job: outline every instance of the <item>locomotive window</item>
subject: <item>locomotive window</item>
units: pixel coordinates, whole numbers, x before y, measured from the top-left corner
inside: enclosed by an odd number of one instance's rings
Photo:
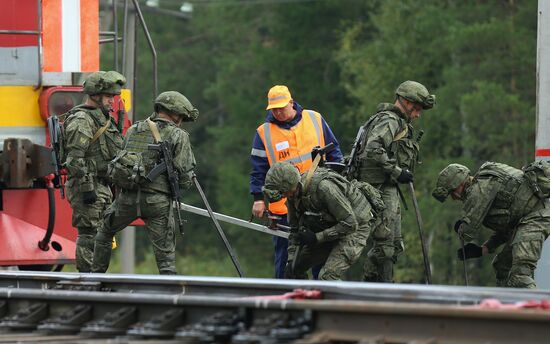
[[[48,101],[48,111],[50,116],[55,115],[59,116],[73,108],[75,106],[83,103],[85,95],[81,92],[75,91],[58,91],[51,94]]]

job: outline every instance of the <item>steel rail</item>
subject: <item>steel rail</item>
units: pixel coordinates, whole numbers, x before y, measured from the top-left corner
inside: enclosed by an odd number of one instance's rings
[[[529,300],[541,300],[550,299],[550,290],[535,290],[500,288],[431,285],[364,283],[360,282],[293,280],[279,280],[273,279],[181,276],[106,274],[89,274],[15,271],[5,271],[0,273],[0,287],[13,289],[24,288],[45,290],[59,288],[78,290],[104,290],[116,293],[134,293],[199,295],[220,295],[233,298],[265,295],[282,294],[298,289],[316,289],[323,293],[325,299],[336,300],[370,300],[406,303],[431,303],[453,305],[468,305],[477,304],[486,299],[497,299],[504,303],[511,303]]]
[[[391,302],[344,300],[271,300],[248,298],[231,298],[216,296],[200,296],[129,293],[117,294],[113,293],[51,290],[0,288],[0,300],[7,301],[11,316],[37,302],[47,302],[47,314],[58,315],[78,305],[91,305],[93,309],[93,320],[101,319],[108,313],[123,307],[136,307],[136,318],[131,324],[147,321],[168,311],[181,310],[185,312],[185,316],[178,320],[177,326],[191,325],[206,315],[216,312],[246,312],[247,318],[252,320],[245,327],[250,329],[255,319],[280,314],[296,317],[311,313],[311,333],[300,342],[307,343],[307,337],[314,337],[316,333],[327,333],[335,340],[344,336],[355,339],[355,343],[366,337],[401,338],[391,343],[410,343],[421,340],[433,343],[482,343],[487,342],[510,343],[526,342],[533,343],[547,343],[550,312],[527,310],[511,311],[473,308],[469,306],[422,304],[407,304]],[[2,328],[10,327],[10,323],[0,322]],[[317,340],[310,343],[323,343]]]

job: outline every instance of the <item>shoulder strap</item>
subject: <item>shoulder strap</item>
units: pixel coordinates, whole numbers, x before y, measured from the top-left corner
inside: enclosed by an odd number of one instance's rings
[[[100,127],[94,135],[91,141],[91,143],[93,143],[103,134],[110,124],[110,117],[106,122],[104,126]]]
[[[405,127],[402,131],[397,134],[393,140],[394,142],[397,141],[398,141],[407,136],[408,132],[408,126],[405,126]]]
[[[159,132],[157,124],[149,119],[148,117],[146,120],[146,121],[150,128],[154,138],[156,144],[157,143],[161,141],[161,137]]]
[[[304,193],[306,192],[308,188],[315,171],[317,168],[321,159],[321,154],[317,154],[312,164],[312,165],[308,171],[306,177],[304,184]]]
[[[386,111],[380,111],[382,112],[378,112],[371,116],[364,125],[364,126],[367,130],[371,124],[376,120],[379,120],[384,114],[388,114],[387,113]]]

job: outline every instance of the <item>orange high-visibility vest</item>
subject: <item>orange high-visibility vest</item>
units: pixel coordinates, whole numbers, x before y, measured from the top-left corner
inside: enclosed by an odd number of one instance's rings
[[[295,165],[301,173],[308,171],[312,164],[311,151],[315,146],[325,146],[324,136],[322,126],[322,118],[320,114],[311,110],[303,110],[302,114],[302,118],[297,124],[289,129],[284,129],[273,123],[265,123],[256,129],[265,147],[268,160],[270,166],[277,162],[287,161]],[[287,214],[287,209],[285,204],[286,197],[276,202],[269,204],[269,211],[275,214]]]

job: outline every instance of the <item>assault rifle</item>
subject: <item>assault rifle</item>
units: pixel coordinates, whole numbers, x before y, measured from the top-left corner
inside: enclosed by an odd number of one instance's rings
[[[179,199],[181,195],[181,191],[179,185],[179,176],[174,167],[171,145],[168,141],[160,141],[155,144],[148,144],[148,149],[159,153],[161,162],[155,165],[155,166],[145,178],[149,181],[153,181],[160,175],[165,172],[167,173],[172,199],[176,205],[176,217],[180,232],[183,236],[183,221],[180,212],[180,204]]]
[[[330,143],[323,147],[317,146],[313,147],[311,152],[312,160],[315,160],[316,156],[319,155],[321,156],[319,163],[319,166],[323,166],[325,162],[326,158],[326,155],[335,149],[335,146],[333,142]]]
[[[358,132],[351,151],[348,162],[347,162],[343,175],[349,178],[353,178],[353,174],[357,171],[355,171],[356,167],[356,157],[358,152],[361,147],[363,136],[365,132],[365,126],[361,126]]]
[[[122,134],[123,132],[126,113],[124,105],[124,101],[121,99],[119,99],[117,115],[118,115],[117,122],[117,127],[118,131]]]
[[[60,125],[58,117],[55,115],[51,115],[53,116],[48,117],[47,122],[50,139],[50,147],[52,150],[52,164],[54,167],[54,173],[55,177],[53,181],[55,187],[59,187],[62,200],[65,197],[63,181],[61,175],[61,171],[63,167],[61,161],[60,151],[61,147],[62,129]]]

